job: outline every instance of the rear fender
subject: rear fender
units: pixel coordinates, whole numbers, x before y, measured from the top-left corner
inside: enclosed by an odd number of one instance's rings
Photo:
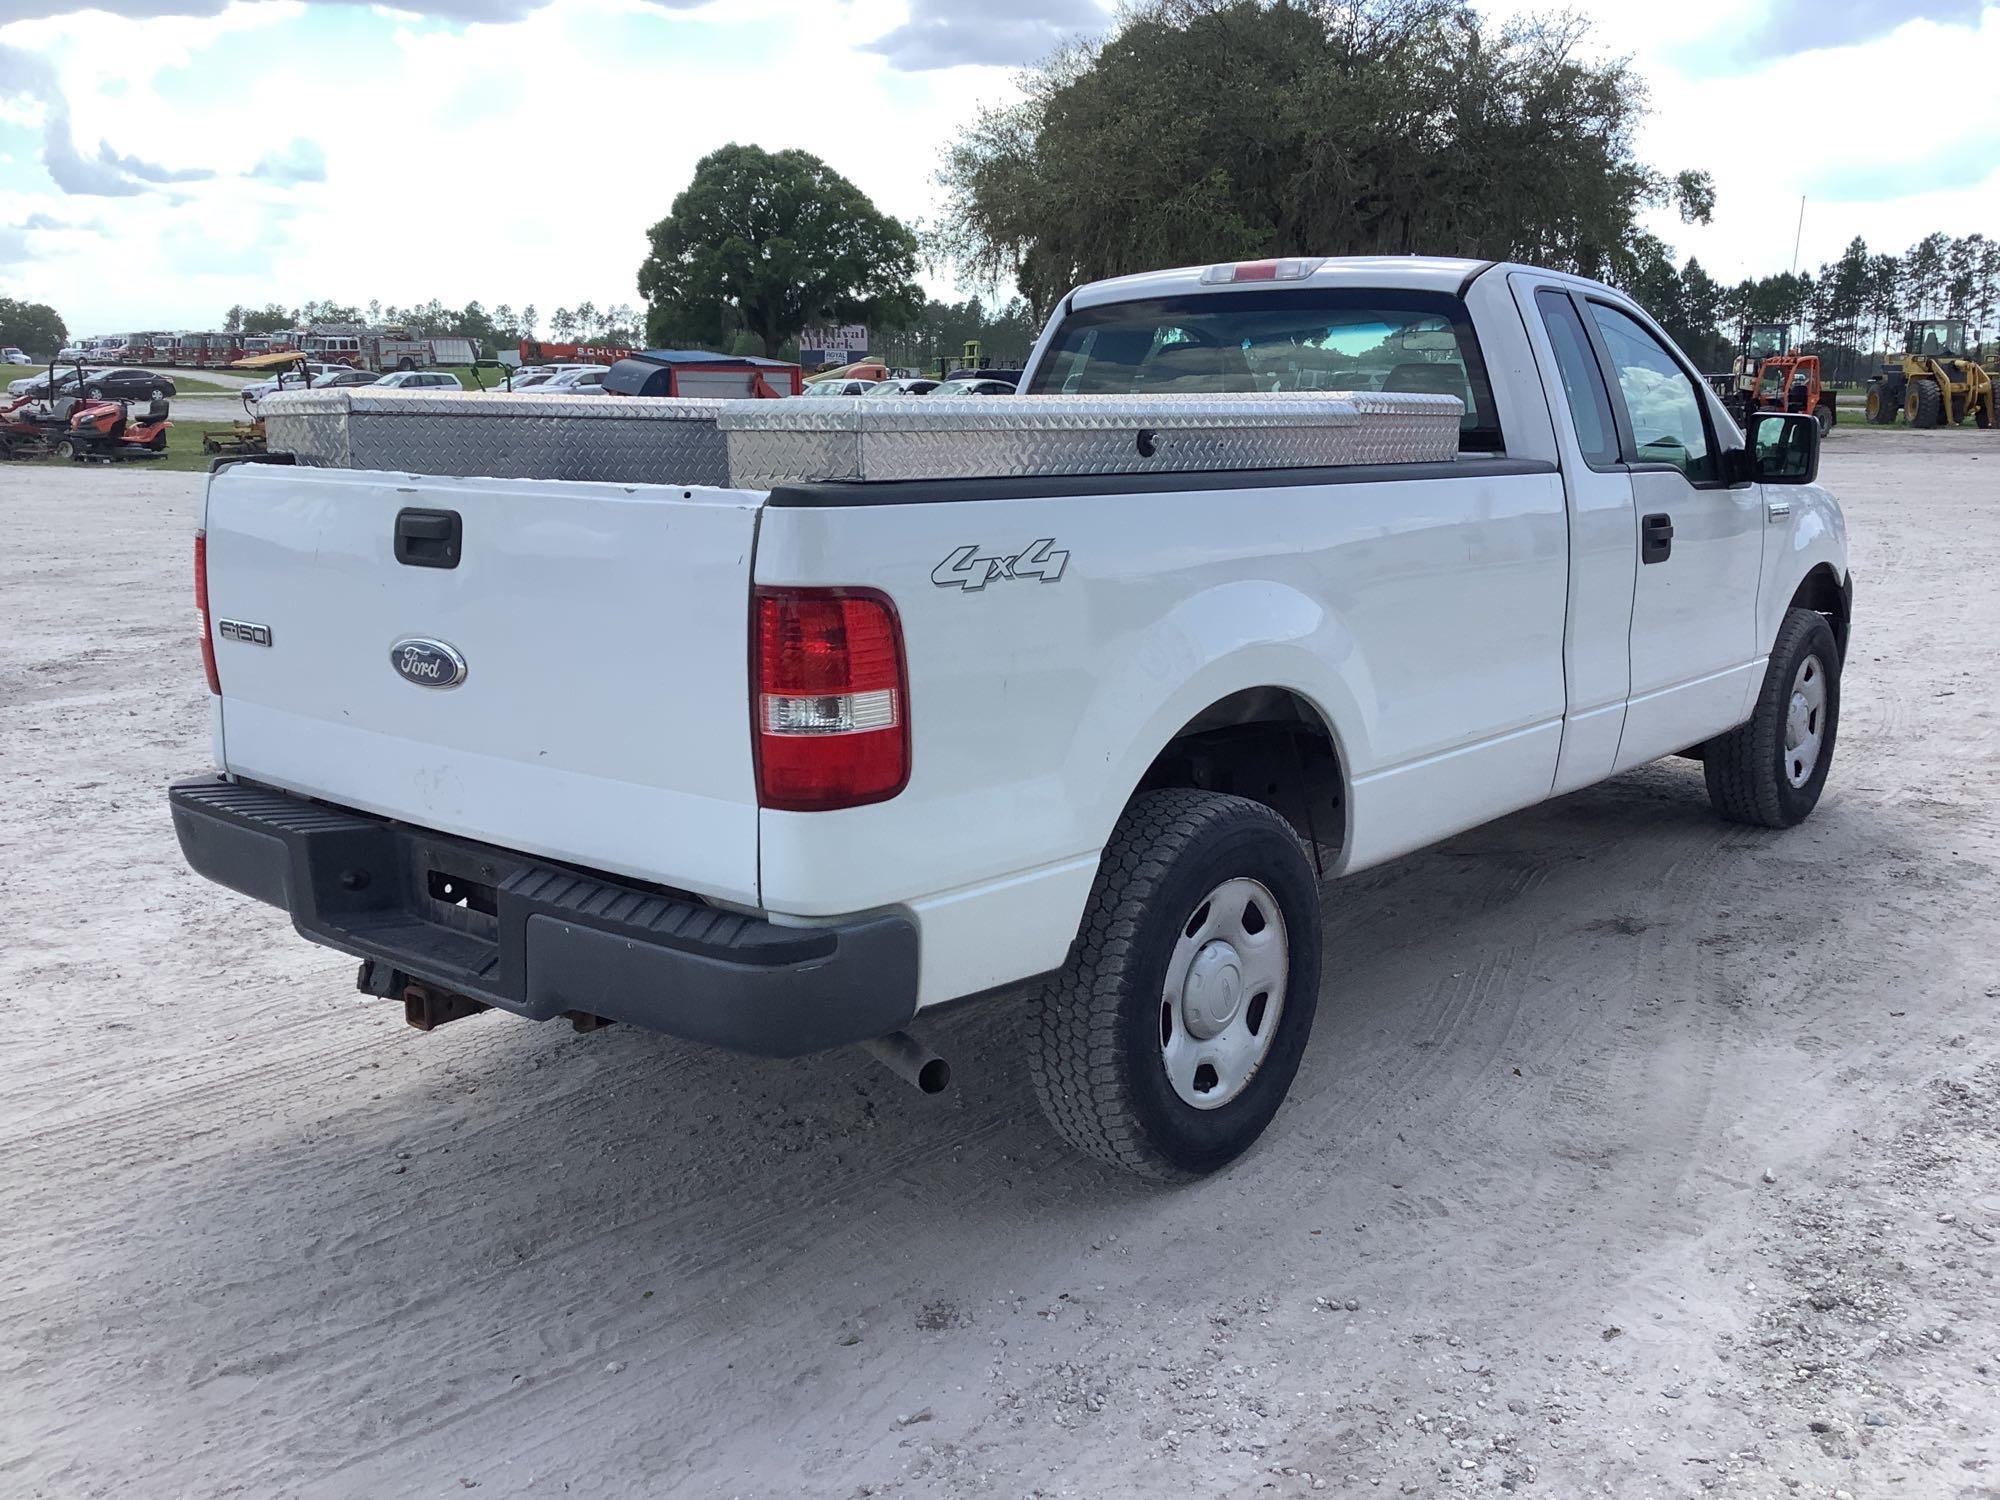
[[[1096,785],[1089,818],[1091,837],[1098,846],[1107,841],[1134,790],[1156,758],[1203,711],[1233,694],[1260,687],[1294,692],[1317,712],[1345,769],[1370,762],[1360,703],[1373,700],[1366,683],[1367,667],[1346,624],[1317,600],[1277,582],[1243,580],[1224,584],[1183,601],[1131,644],[1122,663],[1111,664],[1078,732],[1078,743],[1117,745]]]

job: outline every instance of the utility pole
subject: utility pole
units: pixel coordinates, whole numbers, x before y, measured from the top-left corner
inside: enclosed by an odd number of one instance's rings
[[[1802,238],[1803,221],[1806,203],[1806,198],[1802,194],[1795,240],[1794,253],[1791,266],[1791,273],[1796,275],[1799,254]]]

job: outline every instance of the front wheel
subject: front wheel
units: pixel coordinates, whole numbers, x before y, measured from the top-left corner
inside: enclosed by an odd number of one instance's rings
[[[1836,415],[1834,407],[1823,403],[1814,408],[1814,416],[1817,423],[1822,437],[1828,434],[1836,423]]]
[[[1029,1052],[1034,1085],[1045,1113],[1069,1145],[1156,1182],[1183,1180],[1217,1169],[1244,1152],[1268,1126],[1295,1076],[1317,1007],[1320,959],[1318,885],[1299,836],[1275,811],[1248,799],[1190,790],[1141,793],[1129,806],[1107,847],[1067,966],[1045,986],[1037,1001]]]
[[[1729,821],[1775,828],[1788,828],[1804,820],[1816,807],[1829,772],[1838,729],[1841,661],[1838,644],[1826,619],[1814,611],[1793,608],[1786,613],[1750,720],[1706,744],[1704,762],[1707,789],[1714,811]]]
[[[54,456],[59,460],[67,462],[77,460],[80,455],[79,447],[73,439],[64,438],[57,441],[53,450]]]
[[[1934,429],[1943,424],[1945,409],[1944,397],[1936,380],[1926,377],[1912,383],[1911,425],[1920,429]]]

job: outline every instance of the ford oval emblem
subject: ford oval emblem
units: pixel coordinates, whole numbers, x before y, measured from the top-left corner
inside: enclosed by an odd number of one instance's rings
[[[392,666],[398,674],[411,683],[428,688],[452,688],[463,682],[467,675],[467,665],[463,657],[449,644],[431,638],[406,638],[395,643],[391,649]]]

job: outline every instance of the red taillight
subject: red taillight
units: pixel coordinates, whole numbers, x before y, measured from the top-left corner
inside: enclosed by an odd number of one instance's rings
[[[753,728],[760,804],[779,810],[816,811],[861,805],[893,798],[908,781],[910,762],[906,676],[900,622],[887,596],[863,589],[759,589],[755,595]]]
[[[209,692],[220,696],[219,678],[214,652],[209,610],[206,542],[205,531],[197,531],[194,544],[194,567],[196,607],[201,637],[201,654]]]

